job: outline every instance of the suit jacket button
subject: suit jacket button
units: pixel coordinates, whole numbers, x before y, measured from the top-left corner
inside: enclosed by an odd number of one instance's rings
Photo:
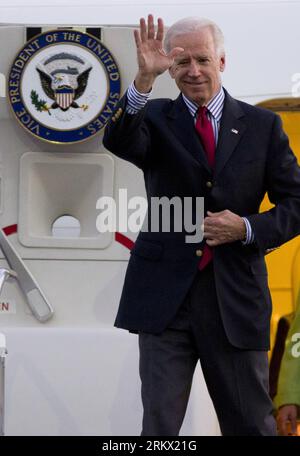
[[[200,250],[196,250],[196,256],[201,257],[203,255],[203,251],[199,249]]]
[[[208,188],[212,188],[213,185],[211,181],[207,181],[206,183],[206,187]]]

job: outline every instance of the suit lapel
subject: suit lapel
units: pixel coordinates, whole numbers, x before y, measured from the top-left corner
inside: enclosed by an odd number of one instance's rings
[[[216,157],[215,178],[219,175],[222,170],[238,144],[246,128],[245,124],[240,120],[244,115],[244,113],[236,100],[234,99],[225,90],[225,100],[219,133],[219,137],[216,152]]]
[[[191,154],[195,159],[199,162],[210,172],[211,172],[204,149],[195,129],[194,120],[191,115],[186,105],[183,100],[181,95],[174,101],[174,102],[171,108],[167,114],[168,123],[169,127],[182,144]]]
[[[216,151],[216,166],[214,172],[215,176],[219,175],[239,142],[246,128],[245,124],[240,120],[245,114],[236,100],[231,97],[225,89],[225,99],[219,134],[218,143]],[[181,95],[178,96],[167,113],[167,118],[169,127],[182,144],[198,162],[200,162],[211,174],[211,169],[208,163],[206,155],[199,137],[196,132],[195,128],[194,121],[187,108]]]

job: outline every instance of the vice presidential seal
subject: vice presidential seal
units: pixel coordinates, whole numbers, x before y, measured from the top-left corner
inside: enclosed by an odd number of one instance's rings
[[[8,80],[8,93],[11,106],[19,122],[32,134],[46,141],[63,144],[74,143],[85,140],[98,132],[104,127],[120,97],[120,75],[116,61],[110,52],[99,40],[88,34],[73,30],[53,30],[36,36],[26,44],[18,54],[11,67]]]

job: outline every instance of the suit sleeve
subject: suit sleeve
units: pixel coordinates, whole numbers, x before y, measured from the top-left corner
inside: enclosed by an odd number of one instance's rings
[[[266,168],[266,188],[270,201],[276,206],[265,212],[248,216],[247,217],[252,227],[257,245],[263,250],[276,247],[288,241],[300,233],[300,169],[297,163],[297,159],[290,148],[287,136],[283,131],[280,117],[277,114],[274,119],[268,153]]]
[[[149,130],[144,120],[148,108],[148,104],[135,114],[130,114],[126,111],[127,99],[127,91],[117,105],[114,112],[106,126],[103,139],[103,145],[110,151],[117,156],[134,164],[138,167],[143,170],[148,166],[150,159],[151,140]]]

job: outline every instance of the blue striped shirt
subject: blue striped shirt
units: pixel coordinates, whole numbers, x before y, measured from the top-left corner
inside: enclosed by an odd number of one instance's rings
[[[217,147],[219,133],[220,123],[224,106],[225,94],[222,86],[218,93],[206,104],[208,117],[211,122],[213,129],[215,141]],[[198,105],[192,101],[187,98],[183,93],[182,95],[183,99],[188,108],[190,113],[194,119],[195,124],[196,122],[198,110]]]
[[[207,114],[212,124],[216,146],[217,146],[221,119],[224,105],[225,95],[223,87],[221,87],[218,93],[206,104],[207,110]],[[133,81],[127,91],[127,99],[126,112],[129,114],[135,114],[143,108],[149,100],[152,90],[149,92],[144,94],[137,91]],[[249,221],[246,217],[242,217],[244,221],[246,229],[246,239],[242,243],[246,245],[254,242],[254,234]],[[183,94],[182,95],[183,99],[187,107],[195,122],[197,117],[198,105],[189,99]]]

